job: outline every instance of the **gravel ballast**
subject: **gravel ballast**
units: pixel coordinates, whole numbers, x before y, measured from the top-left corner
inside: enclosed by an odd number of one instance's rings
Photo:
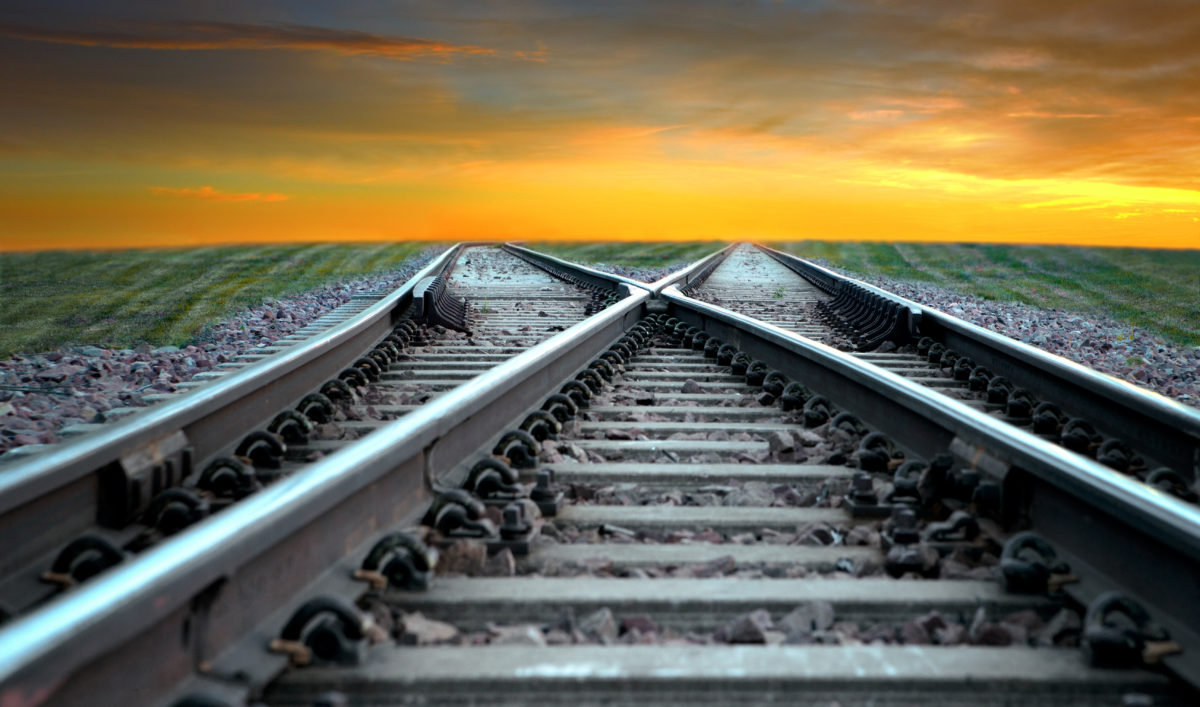
[[[1056,308],[1043,308],[1022,303],[991,300],[926,283],[863,275],[839,268],[821,259],[813,259],[820,265],[1022,342],[1194,407],[1200,407],[1200,348],[1173,344],[1162,337],[1097,314],[1072,312]],[[633,268],[589,262],[588,267],[651,282],[687,265],[683,263],[660,268]]]
[[[190,345],[121,349],[81,346],[42,353],[14,355],[0,362],[0,454],[23,445],[55,443],[61,439],[59,430],[70,425],[105,421],[105,413],[114,408],[144,406],[146,394],[175,392],[177,385],[247,352],[270,345],[350,300],[357,293],[390,291],[407,280],[437,253],[432,248],[392,273],[332,285],[294,297],[272,300],[234,315],[202,332]],[[1172,344],[1162,338],[1102,316],[985,299],[925,283],[866,276],[846,274],[957,317],[1195,407],[1200,407],[1200,349]],[[679,263],[657,268],[637,268],[589,262],[590,267],[650,283],[687,264]]]
[[[670,274],[690,265],[690,263],[684,262],[671,263],[657,267],[636,267],[603,263],[581,262],[580,264],[593,269],[625,277],[645,283],[652,283]]]
[[[1056,308],[1043,308],[1021,303],[990,300],[925,283],[867,276],[836,269],[829,264],[818,260],[821,265],[985,328],[1194,407],[1200,407],[1200,347],[1190,347],[1174,344],[1161,337],[1097,314],[1071,312]]]
[[[441,251],[431,247],[392,272],[333,284],[292,297],[267,300],[205,329],[184,347],[143,345],[130,349],[80,346],[33,354],[15,354],[0,363],[0,455],[19,446],[60,442],[62,428],[77,424],[105,422],[110,409],[146,406],[145,395],[174,392],[179,384],[233,360],[236,356],[271,345],[347,302],[356,294],[383,293],[396,289]]]

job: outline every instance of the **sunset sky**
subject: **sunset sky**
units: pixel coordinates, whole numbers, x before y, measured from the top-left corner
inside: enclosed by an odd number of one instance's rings
[[[675,2],[4,2],[0,13],[0,248],[121,247],[294,240],[465,239],[763,239],[842,238],[1072,243],[1200,248],[1200,5],[1190,0],[882,2]]]

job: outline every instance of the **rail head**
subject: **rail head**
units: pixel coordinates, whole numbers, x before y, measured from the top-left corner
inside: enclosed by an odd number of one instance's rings
[[[1166,658],[1163,663],[1194,686],[1200,683],[1200,612],[1189,589],[1169,590],[1165,586],[1190,587],[1200,582],[1200,508],[1179,499],[887,371],[870,366],[845,353],[793,333],[687,297],[672,287],[662,293],[674,316],[790,374],[784,359],[793,356],[791,369],[809,373],[799,379],[816,392],[853,402],[845,408],[903,444],[902,436],[914,432],[913,417],[933,423],[934,432],[913,433],[924,438],[923,455],[950,450],[965,463],[996,479],[1008,508],[1021,508],[1034,518],[1034,527],[1062,552],[1080,581],[1064,590],[1085,604],[1103,591],[1116,588],[1135,596],[1184,648],[1183,654]]]
[[[314,360],[349,344],[374,322],[387,321],[411,301],[413,288],[423,279],[443,269],[456,258],[463,246],[457,243],[424,267],[403,286],[351,319],[245,369],[225,376],[188,394],[113,423],[110,428],[85,436],[74,442],[61,444],[22,461],[6,465],[0,477],[0,515],[79,478],[118,461],[123,457],[148,447],[200,421],[223,415],[231,416],[229,424],[245,425],[247,421],[234,411],[235,404],[270,390],[278,380]],[[281,407],[285,401],[274,402],[275,408]]]
[[[481,441],[501,432],[492,428],[505,424],[555,390],[545,386],[569,378],[640,317],[649,292],[620,282],[616,289],[623,297],[618,303],[486,372],[346,448],[261,491],[59,597],[38,610],[0,628],[0,702],[37,705],[49,699],[80,670],[183,611],[209,587],[220,587],[225,597],[267,592],[270,587],[229,588],[240,572],[279,548],[286,538],[308,527],[346,516],[330,511],[357,493],[370,493],[385,478],[417,464],[450,468],[472,454]],[[344,537],[362,537],[385,526],[380,518],[354,518],[355,528],[327,528],[325,541],[339,557],[346,551]],[[322,568],[318,550],[307,550],[300,556],[287,558],[290,570],[302,576],[316,576]],[[412,503],[423,498],[397,498],[396,503]]]
[[[1128,477],[1112,469],[1031,434],[1019,430],[993,417],[884,369],[867,365],[846,353],[786,330],[711,304],[688,298],[674,287],[665,289],[662,296],[678,308],[690,310],[706,320],[721,322],[812,362],[867,389],[878,391],[881,397],[896,401],[917,415],[941,426],[954,436],[999,450],[1014,464],[1070,491],[1087,494],[1107,512],[1124,516],[1148,529],[1152,529],[1200,558],[1200,508]],[[819,391],[820,382],[810,385]]]
[[[647,288],[646,284],[628,277],[605,272],[579,264],[568,261],[513,243],[504,243],[503,248],[507,251],[553,269],[555,268],[573,273],[577,277],[595,286],[613,289],[622,284],[643,289]]]
[[[924,308],[920,305],[881,288],[869,284],[837,273],[803,259],[758,243],[752,245],[812,282],[817,283],[822,290],[832,295],[843,283],[861,288],[892,302],[902,305],[919,318]]]
[[[707,256],[673,273],[669,274],[649,285],[650,290],[657,296],[668,287],[675,286],[681,291],[696,287],[703,283],[738,244],[730,244]]]
[[[1190,462],[1194,474],[1200,467],[1200,411],[1156,393],[1094,370],[1083,365],[929,307],[835,272],[797,256],[759,245],[758,247],[782,262],[794,264],[799,268],[850,283],[891,299],[918,313],[920,330],[933,333],[946,332],[991,351],[1016,363],[1040,371],[1123,408],[1133,411],[1156,424],[1166,425],[1188,436],[1192,441],[1193,450]],[[1107,425],[1118,430],[1124,426],[1118,419]]]
[[[548,264],[572,270],[597,280],[607,280],[611,282],[619,282],[649,290],[652,294],[656,294],[666,287],[681,283],[685,286],[694,282],[702,282],[720,262],[737,244],[730,244],[707,256],[663,277],[652,283],[646,283],[627,277],[601,271],[536,251],[515,243],[506,243],[505,248]]]
[[[505,248],[548,264],[572,270],[597,280],[607,280],[613,282],[623,282],[632,286],[648,289],[652,294],[656,295],[668,286],[675,285],[685,287],[702,283],[737,244],[732,244],[725,246],[713,253],[661,278],[653,283],[645,283],[623,276],[608,273],[574,263],[509,242]]]

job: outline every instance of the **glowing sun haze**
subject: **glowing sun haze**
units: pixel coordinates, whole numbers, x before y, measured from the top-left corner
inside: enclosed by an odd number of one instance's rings
[[[259,241],[421,239],[769,239],[840,238],[998,241],[1200,248],[1200,9],[1192,0],[1134,2],[989,0],[910,3],[878,0],[707,3],[672,0],[628,3],[291,2],[5,2],[0,18],[0,249],[183,245]]]

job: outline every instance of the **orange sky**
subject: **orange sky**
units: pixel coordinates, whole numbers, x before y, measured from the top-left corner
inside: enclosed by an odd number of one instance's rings
[[[90,2],[8,2],[0,18],[0,249],[89,248],[303,240],[452,239],[764,239],[841,238],[1072,243],[1200,248],[1200,12],[1191,1],[1117,2],[962,1],[920,4],[882,1],[697,3],[677,0],[651,3],[347,3],[128,2],[105,8]]]

